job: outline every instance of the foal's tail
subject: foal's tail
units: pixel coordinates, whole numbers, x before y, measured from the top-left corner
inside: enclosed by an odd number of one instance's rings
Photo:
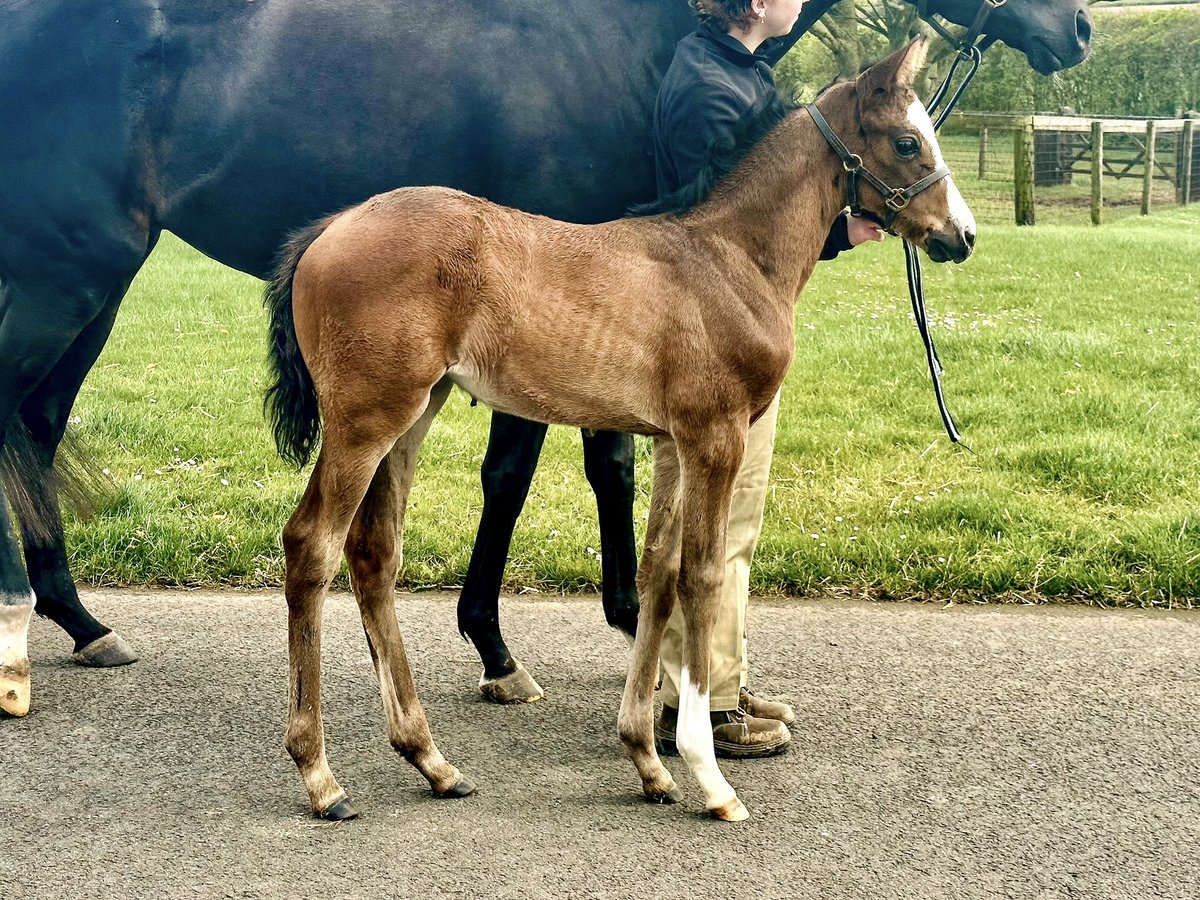
[[[269,356],[274,378],[264,397],[265,410],[271,422],[278,453],[284,459],[301,468],[308,463],[319,441],[321,424],[318,400],[309,370],[300,352],[296,337],[292,300],[293,276],[303,254],[324,231],[334,217],[328,217],[292,234],[280,250],[276,267],[265,292],[264,302],[269,315]]]

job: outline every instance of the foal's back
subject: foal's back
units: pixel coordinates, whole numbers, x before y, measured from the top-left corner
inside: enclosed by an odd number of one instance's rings
[[[647,433],[667,431],[664,393],[682,359],[711,358],[713,333],[704,321],[688,278],[687,230],[671,219],[628,220],[588,226],[565,223],[503,207],[457,191],[433,187],[400,189],[378,196],[334,218],[302,258],[295,277],[295,318],[298,341],[324,406],[352,380],[365,382],[362,397],[374,404],[408,382],[430,386],[446,374],[475,397],[499,410],[541,421]]]

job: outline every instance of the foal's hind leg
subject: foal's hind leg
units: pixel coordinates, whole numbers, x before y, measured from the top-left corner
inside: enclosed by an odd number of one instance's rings
[[[403,520],[419,447],[452,386],[448,380],[436,385],[425,413],[399,441],[379,467],[351,527],[346,546],[352,581],[374,665],[379,679],[390,743],[425,776],[437,796],[466,797],[475,787],[447,762],[435,745],[411,676],[395,611],[395,578],[402,562]]]
[[[658,674],[658,657],[664,631],[676,599],[676,586],[679,572],[681,527],[679,466],[675,442],[661,437],[655,443],[652,500],[644,550],[637,574],[637,582],[641,611],[618,720],[618,730],[628,755],[640,774],[646,799],[664,803],[676,802],[682,797],[670,774],[662,764],[655,749],[653,735],[653,693]]]
[[[320,671],[321,615],[326,592],[337,570],[340,554],[352,519],[395,436],[352,434],[349,429],[328,431],[302,501],[282,532],[286,558],[286,596],[288,607],[289,653],[289,707],[285,745],[300,771],[315,813],[329,819],[346,819],[357,815],[329,768],[325,753],[320,704]]]

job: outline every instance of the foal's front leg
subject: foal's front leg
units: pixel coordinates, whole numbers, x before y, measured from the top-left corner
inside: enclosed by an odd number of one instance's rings
[[[680,560],[680,494],[679,469],[675,443],[668,438],[657,438],[655,444],[652,498],[644,550],[636,578],[641,610],[618,720],[618,731],[627,753],[641,776],[645,797],[653,802],[674,803],[683,796],[657,755],[653,733],[653,695],[659,667],[658,657],[664,631],[675,602]]]
[[[712,636],[725,573],[726,536],[734,482],[744,454],[745,428],[712,431],[696,442],[679,442],[683,489],[682,518],[683,524],[678,596],[684,620],[684,644],[681,670],[680,701],[676,741],[680,753],[705,792],[706,807],[715,818],[739,822],[750,815],[722,774],[716,761],[710,716],[710,661]]]

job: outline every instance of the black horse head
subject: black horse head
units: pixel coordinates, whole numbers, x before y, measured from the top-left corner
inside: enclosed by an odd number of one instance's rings
[[[1025,54],[1031,67],[1041,74],[1047,74],[1074,66],[1083,61],[1089,53],[1094,23],[1086,0],[1009,0],[990,11],[984,30],[987,35]],[[928,10],[960,25],[969,26],[974,19],[975,11],[988,0],[928,0]]]

